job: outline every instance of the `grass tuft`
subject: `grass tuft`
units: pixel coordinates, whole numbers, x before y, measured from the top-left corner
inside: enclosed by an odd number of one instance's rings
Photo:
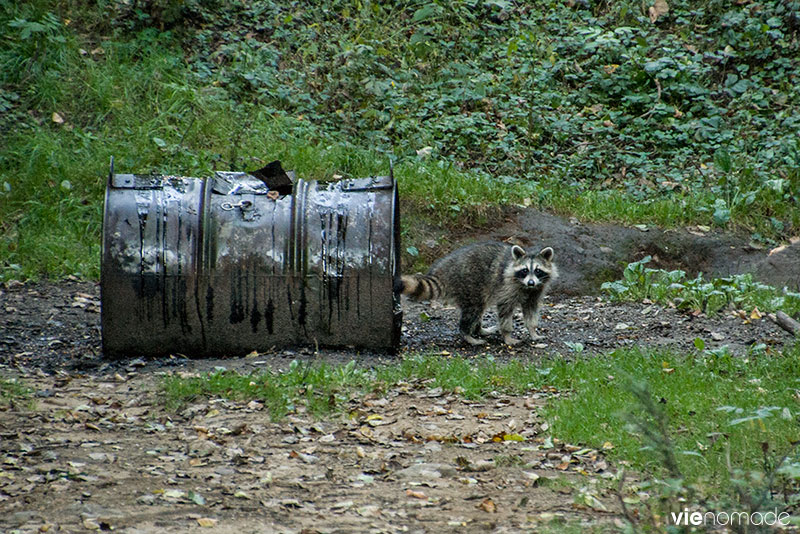
[[[29,405],[31,401],[32,390],[23,383],[16,379],[8,379],[0,377],[0,409],[15,408],[21,404],[25,405]]]

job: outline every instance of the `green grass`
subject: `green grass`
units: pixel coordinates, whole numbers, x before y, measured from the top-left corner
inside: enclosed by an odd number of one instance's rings
[[[29,404],[31,401],[32,390],[23,383],[16,379],[8,379],[0,377],[0,409],[12,408],[17,406],[21,403],[25,405]]]
[[[343,366],[334,366],[326,364],[303,364],[295,360],[287,371],[281,373],[268,371],[256,374],[244,375],[229,371],[217,371],[203,376],[188,378],[169,376],[163,380],[162,389],[166,406],[170,409],[179,409],[186,403],[199,397],[222,397],[237,400],[257,399],[263,402],[273,420],[278,420],[302,405],[312,415],[321,416],[339,410],[354,394],[377,387],[370,372],[355,366],[355,361]]]
[[[575,393],[547,407],[546,414],[552,421],[554,435],[568,441],[598,446],[603,439],[614,444],[612,457],[630,460],[636,468],[658,471],[660,458],[646,447],[651,446],[628,424],[649,417],[638,405],[631,391],[630,382],[646,382],[655,401],[663,405],[681,471],[692,480],[705,479],[716,484],[727,477],[725,449],[730,448],[732,462],[750,470],[760,467],[764,459],[762,444],[768,442],[771,454],[788,453],[798,437],[794,396],[800,388],[797,377],[800,370],[800,345],[779,354],[754,353],[745,358],[723,352],[682,355],[667,352],[621,351],[576,363],[568,381]]]
[[[767,243],[785,239],[800,227],[797,122],[792,112],[800,95],[790,75],[798,69],[797,32],[782,1],[766,1],[760,10],[714,2],[670,2],[670,16],[654,25],[635,2],[602,3],[594,7],[553,1],[530,5],[484,2],[366,4],[344,7],[270,1],[217,3],[165,1],[142,4],[36,1],[1,4],[0,22],[0,279],[75,276],[98,278],[102,198],[111,155],[119,172],[160,172],[204,177],[214,170],[248,170],[276,158],[308,180],[387,173],[392,158],[402,191],[405,245],[418,246],[430,238],[421,226],[462,228],[493,224],[504,205],[523,204],[592,220],[677,226],[700,224],[750,232]],[[428,158],[416,153],[430,146]]]

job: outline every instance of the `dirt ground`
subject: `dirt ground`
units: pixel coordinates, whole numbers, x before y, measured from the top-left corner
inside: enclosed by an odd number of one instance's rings
[[[281,422],[273,423],[261,402],[203,401],[175,413],[166,411],[158,397],[158,383],[165,372],[193,374],[221,367],[243,371],[286,368],[294,359],[375,366],[418,351],[457,353],[473,358],[519,359],[535,362],[547,356],[578,358],[627,346],[664,346],[693,351],[695,338],[701,337],[709,349],[726,345],[739,355],[760,342],[778,349],[791,338],[767,319],[746,321],[729,313],[711,318],[646,303],[611,303],[591,294],[602,280],[614,279],[625,264],[650,253],[656,266],[722,275],[750,270],[767,282],[797,286],[799,242],[771,253],[735,237],[706,235],[705,229],[671,231],[584,224],[529,210],[516,214],[488,236],[497,239],[531,236],[527,244],[554,245],[562,276],[543,308],[540,332],[544,339],[533,343],[519,327],[517,335],[527,341],[513,348],[502,345],[497,334],[479,348],[467,346],[457,334],[457,310],[450,307],[404,302],[403,346],[397,356],[349,350],[284,349],[251,357],[193,360],[180,357],[121,360],[103,359],[100,340],[100,293],[97,283],[76,281],[0,284],[0,378],[21,378],[34,389],[34,403],[0,408],[0,533],[115,531],[127,533],[216,532],[342,533],[563,532],[565,523],[577,529],[612,529],[621,523],[615,468],[606,461],[604,452],[558,441],[538,413],[543,404],[562,393],[550,387],[518,396],[495,395],[476,403],[417,382],[400,385],[381,398],[367,396],[352,402],[343,415],[319,422],[300,409]]]
[[[242,370],[285,367],[294,359],[343,363],[354,359],[361,365],[376,365],[418,350],[458,352],[472,357],[520,358],[532,362],[554,352],[577,358],[567,343],[581,343],[586,354],[632,345],[666,345],[690,350],[694,339],[701,336],[711,348],[726,344],[739,353],[755,342],[779,347],[790,338],[766,319],[748,323],[725,314],[711,319],[649,304],[614,304],[595,297],[571,297],[561,294],[548,297],[541,323],[545,341],[508,348],[496,336],[488,346],[474,349],[458,339],[454,308],[406,303],[402,350],[399,356],[342,351],[282,350],[272,354],[216,360],[172,358],[107,361],[100,353],[98,284],[67,281],[59,283],[8,284],[0,290],[0,377],[20,377],[35,388],[35,407],[17,406],[0,412],[0,532],[78,532],[108,530],[129,533],[208,531],[305,533],[362,532],[479,532],[562,531],[564,521],[581,528],[591,525],[612,529],[620,520],[614,468],[605,461],[604,452],[554,440],[537,410],[558,391],[547,389],[515,397],[500,395],[475,403],[415,382],[394,389],[384,398],[365,397],[351,403],[345,416],[319,422],[301,411],[275,424],[258,402],[205,401],[173,414],[163,410],[157,398],[157,383],[164,372],[194,373],[220,366]],[[502,439],[509,434],[523,436],[525,441]]]

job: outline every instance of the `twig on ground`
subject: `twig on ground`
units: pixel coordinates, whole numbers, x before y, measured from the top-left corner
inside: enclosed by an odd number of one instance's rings
[[[768,318],[776,324],[794,336],[800,335],[800,323],[782,311],[779,311],[774,314],[768,314]]]

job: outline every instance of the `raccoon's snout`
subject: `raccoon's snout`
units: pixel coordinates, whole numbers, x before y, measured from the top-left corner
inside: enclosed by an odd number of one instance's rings
[[[533,279],[529,279],[527,282],[527,286],[530,288],[534,288],[541,284],[538,280]]]

